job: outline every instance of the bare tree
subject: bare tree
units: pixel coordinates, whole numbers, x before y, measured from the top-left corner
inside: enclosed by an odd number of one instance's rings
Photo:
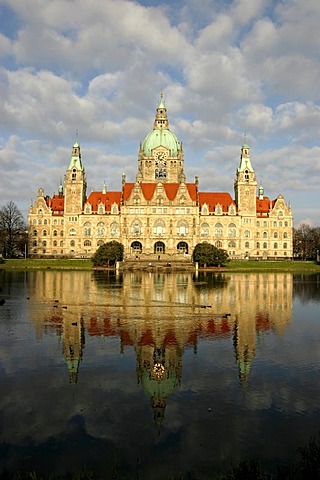
[[[13,201],[9,201],[6,205],[0,208],[0,251],[4,258],[11,258],[19,256],[23,254],[24,246],[26,243],[26,224],[22,214]]]
[[[294,229],[293,236],[293,250],[295,258],[300,258],[306,260],[313,260],[317,259],[317,254],[320,250],[320,227],[312,227],[306,224],[302,224],[297,228]]]

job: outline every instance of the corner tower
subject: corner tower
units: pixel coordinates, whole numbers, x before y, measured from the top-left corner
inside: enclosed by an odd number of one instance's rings
[[[163,98],[163,94],[161,94],[157,109],[152,131],[148,134],[143,142],[140,146],[138,162],[138,173],[137,178],[141,181],[155,183],[163,182],[170,183],[185,182],[184,167],[184,162],[182,145],[174,133],[170,130],[165,103]]]
[[[245,142],[241,149],[240,164],[237,170],[234,187],[235,191],[235,199],[238,209],[239,215],[247,215],[249,216],[256,215],[256,201],[257,183],[254,169],[253,169],[250,158],[250,148]]]
[[[76,141],[73,146],[70,162],[64,178],[64,190],[65,194],[64,209],[65,214],[81,214],[86,197],[86,189],[87,185],[85,175],[85,171],[82,164],[81,157],[81,152],[79,143]]]

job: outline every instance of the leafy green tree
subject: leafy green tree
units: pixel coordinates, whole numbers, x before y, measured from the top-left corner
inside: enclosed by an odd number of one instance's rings
[[[9,201],[6,205],[0,208],[0,252],[4,258],[14,258],[23,255],[25,246],[27,243],[27,235],[26,231],[27,227],[22,214],[13,201]]]
[[[226,264],[229,260],[228,254],[225,250],[218,248],[211,244],[206,242],[196,244],[192,257],[194,262],[198,262],[200,266],[222,266]]]
[[[100,246],[93,256],[92,259],[94,266],[102,266],[109,267],[115,265],[117,261],[123,260],[124,246],[120,243],[116,241],[110,241]]]

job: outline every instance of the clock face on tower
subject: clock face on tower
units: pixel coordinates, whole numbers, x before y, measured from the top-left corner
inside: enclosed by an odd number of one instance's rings
[[[166,156],[164,152],[158,152],[156,155],[156,165],[162,164],[162,166],[165,166],[166,164]]]
[[[156,166],[155,173],[155,178],[158,179],[162,179],[167,177],[166,166],[166,154],[163,152],[159,152],[156,154],[156,158],[155,165]]]

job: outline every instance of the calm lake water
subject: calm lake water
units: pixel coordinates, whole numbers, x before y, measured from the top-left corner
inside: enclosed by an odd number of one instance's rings
[[[319,388],[320,336],[320,275],[264,274],[210,274],[130,272],[117,276],[101,272],[57,272],[49,271],[0,272],[1,299],[6,301],[0,308],[0,471],[5,469],[50,473],[79,472],[85,468],[100,473],[103,478],[134,478],[155,480],[190,474],[190,478],[209,479],[217,472],[228,470],[232,462],[248,457],[258,458],[268,466],[295,460],[297,447],[306,446],[311,436],[317,436],[320,429]]]

